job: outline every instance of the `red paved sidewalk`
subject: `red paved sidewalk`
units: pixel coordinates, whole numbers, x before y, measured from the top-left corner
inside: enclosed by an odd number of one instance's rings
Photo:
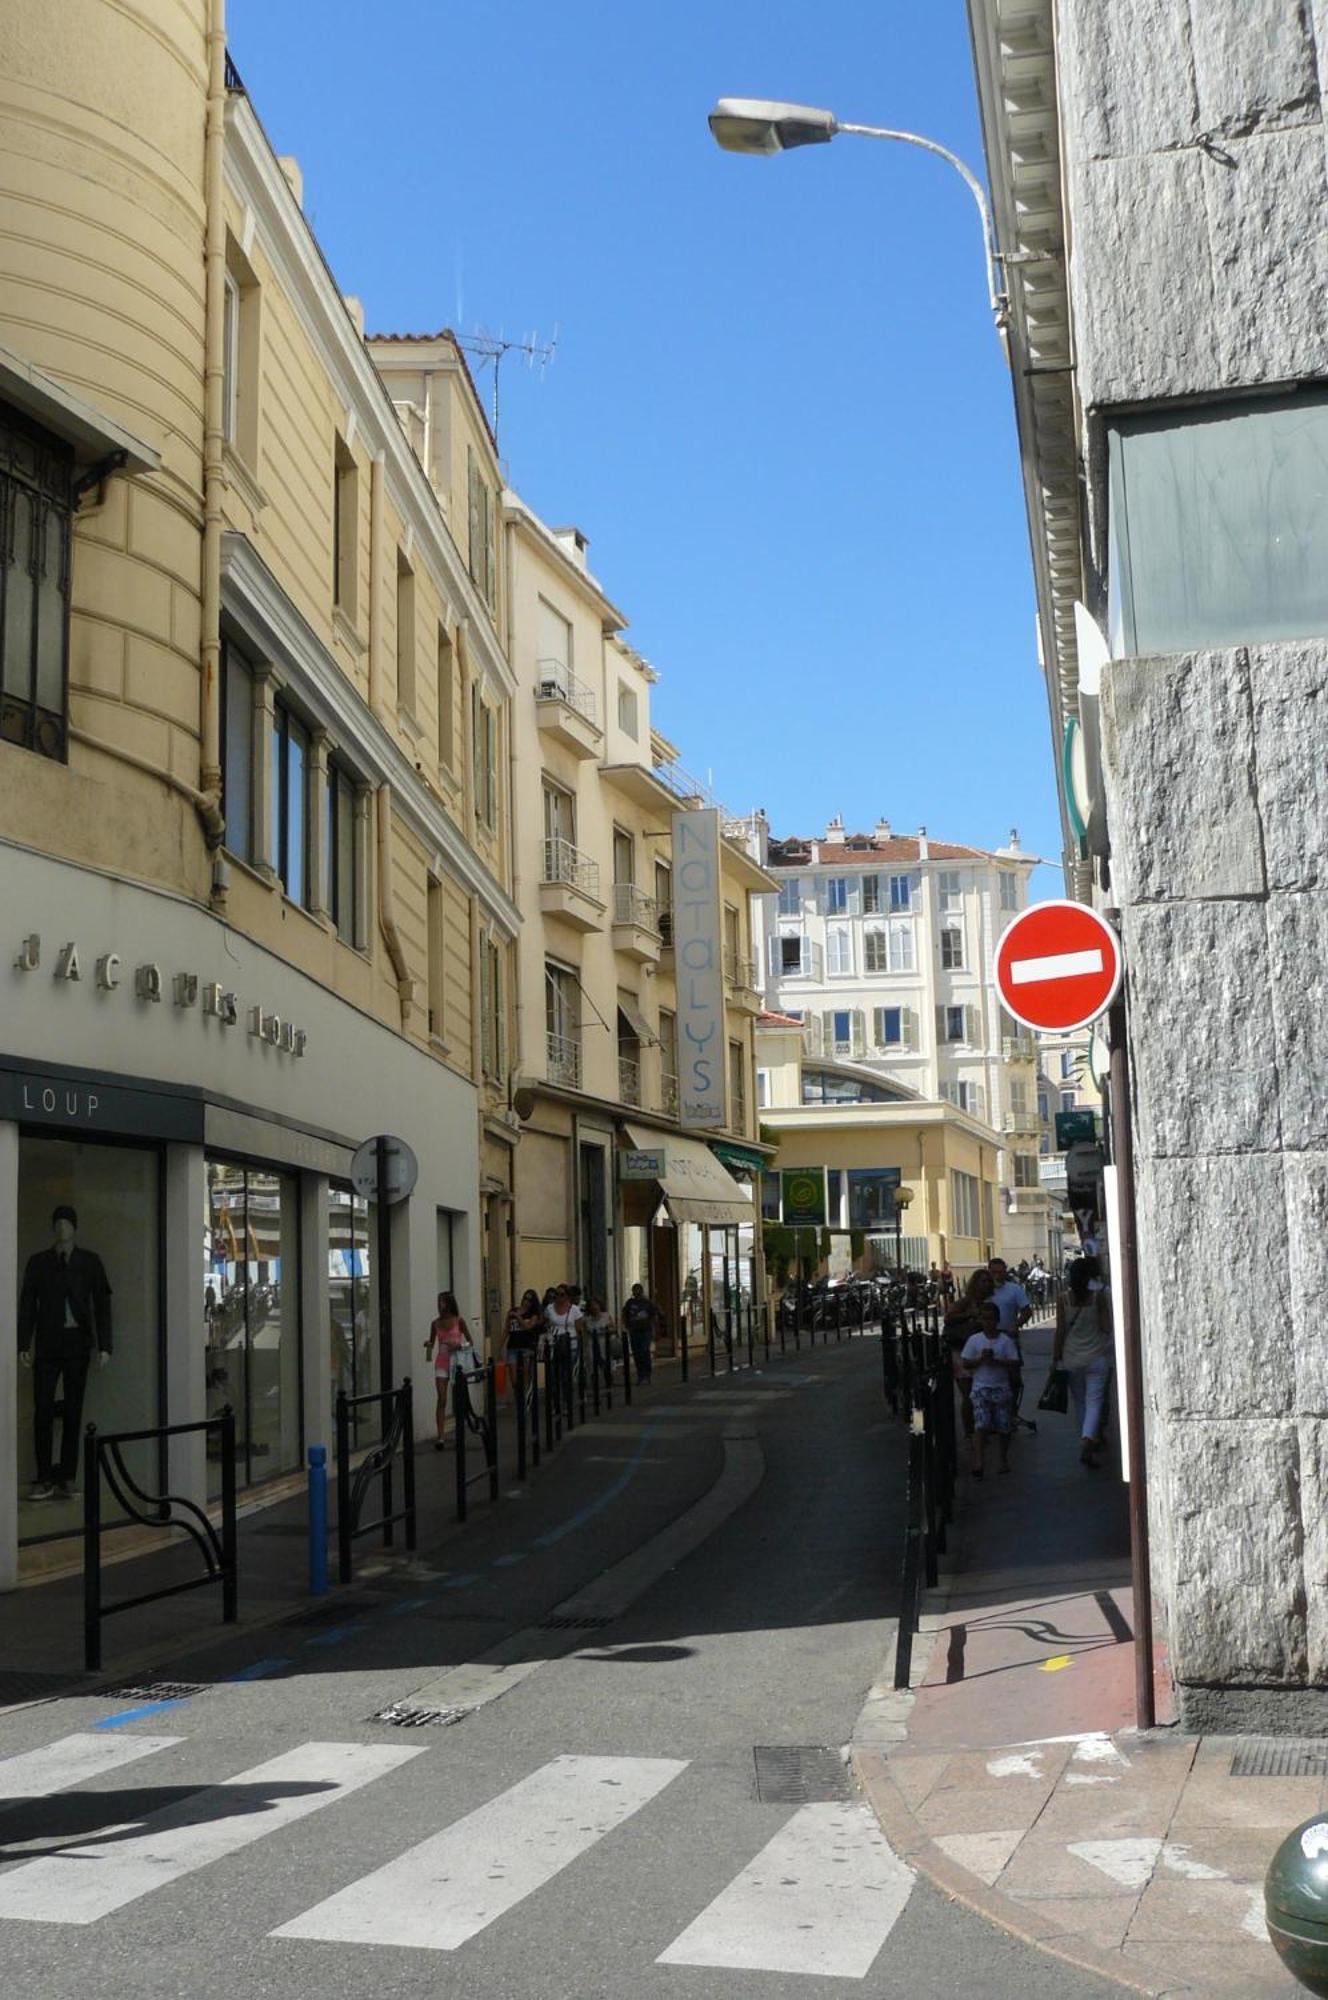
[[[1134,1661],[1126,1492],[1114,1464],[1093,1474],[1079,1465],[1073,1418],[1035,1414],[1039,1432],[1018,1436],[1010,1477],[960,1478],[957,1518],[939,1590],[930,1594],[915,1649],[914,1688],[903,1696],[887,1691],[894,1661],[887,1662],[855,1739],[854,1763],[894,1849],[952,1895],[1030,1941],[1145,1994],[1288,2000],[1302,1990],[1283,1974],[1262,1925],[1262,1882],[1271,1854],[1287,1831],[1328,1803],[1325,1780],[1232,1777],[1233,1739],[1183,1737],[1168,1720],[1144,1735],[1134,1729]],[[1050,1329],[1024,1335],[1030,1409],[1050,1363]],[[1167,1717],[1165,1660],[1158,1649],[1159,1713]]]

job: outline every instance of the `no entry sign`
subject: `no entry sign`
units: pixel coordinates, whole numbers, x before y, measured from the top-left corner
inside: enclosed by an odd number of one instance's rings
[[[1122,973],[1121,945],[1115,930],[1093,910],[1075,902],[1060,899],[1030,906],[1011,922],[997,944],[993,973],[1005,1009],[1025,1026],[1041,1031],[1066,1032],[1086,1026],[1106,1010],[1118,991]]]

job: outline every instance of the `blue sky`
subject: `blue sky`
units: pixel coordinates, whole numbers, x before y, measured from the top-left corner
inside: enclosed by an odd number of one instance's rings
[[[1034,638],[1034,607],[1008,376],[987,307],[978,215],[958,176],[917,149],[848,138],[766,162],[721,154],[704,121],[719,94],[766,95],[825,105],[845,119],[923,131],[981,165],[964,0],[821,0],[674,0],[667,6],[632,0],[467,0],[318,0],[229,0],[230,49],[276,148],[301,160],[307,210],[340,284],[363,298],[371,330],[557,335],[556,357],[541,375],[513,356],[504,365],[501,445],[511,481],[547,521],[584,528],[595,573],[630,619],[629,638],[661,672],[655,720],[734,812],[764,804],[777,831],[816,832],[832,814],[994,847],[1016,823],[1026,849],[1059,854],[1051,744]]]

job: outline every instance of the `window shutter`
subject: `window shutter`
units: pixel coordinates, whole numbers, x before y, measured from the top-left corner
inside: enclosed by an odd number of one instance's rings
[[[944,1005],[937,1005],[935,1010],[936,1020],[936,1031],[938,1044],[944,1044],[947,1038],[946,1033],[946,1011]]]
[[[970,1046],[980,1046],[980,1022],[979,1011],[976,1006],[970,1005],[965,1008],[966,1040]]]
[[[836,1054],[835,1045],[834,1009],[823,1011],[821,1017],[824,1053],[832,1057]]]
[[[975,1088],[975,1111],[977,1116],[985,1120],[986,1116],[986,1087],[978,1084]]]
[[[913,1008],[901,1008],[901,1023],[903,1044],[910,1049],[916,1050],[919,1045],[919,1017]]]
[[[491,1061],[490,1042],[490,946],[487,939],[481,938],[479,953],[479,1002],[481,1025],[481,1052],[482,1066],[488,1067]]]
[[[847,913],[855,916],[861,913],[862,898],[861,885],[861,878],[853,877],[849,881],[847,897]]]
[[[805,934],[799,938],[799,966],[800,972],[804,977],[811,973],[811,941]]]
[[[813,1055],[820,1055],[822,1041],[820,1016],[809,1009],[804,1015],[803,1025],[807,1051]]]
[[[777,980],[781,970],[781,941],[778,935],[772,935],[767,941],[767,954],[769,974],[772,980]]]
[[[886,1046],[886,1037],[885,1008],[877,1007],[873,1012],[873,1029],[875,1044],[878,1048]]]
[[[862,1057],[865,1053],[866,1045],[864,1012],[860,1009],[854,1009],[852,1015],[852,1039],[853,1053],[855,1057]]]
[[[468,544],[468,570],[473,580],[482,585],[481,560],[483,521],[479,473],[473,447],[467,447]]]

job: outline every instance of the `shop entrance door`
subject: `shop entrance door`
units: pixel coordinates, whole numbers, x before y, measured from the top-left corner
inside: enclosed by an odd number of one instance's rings
[[[578,1279],[586,1294],[608,1299],[608,1281],[606,1178],[606,1153],[602,1146],[582,1142],[579,1151],[579,1191],[580,1213]]]
[[[681,1306],[679,1281],[677,1231],[671,1226],[655,1226],[650,1229],[649,1250],[650,1294],[661,1315],[661,1352],[677,1354]]]

